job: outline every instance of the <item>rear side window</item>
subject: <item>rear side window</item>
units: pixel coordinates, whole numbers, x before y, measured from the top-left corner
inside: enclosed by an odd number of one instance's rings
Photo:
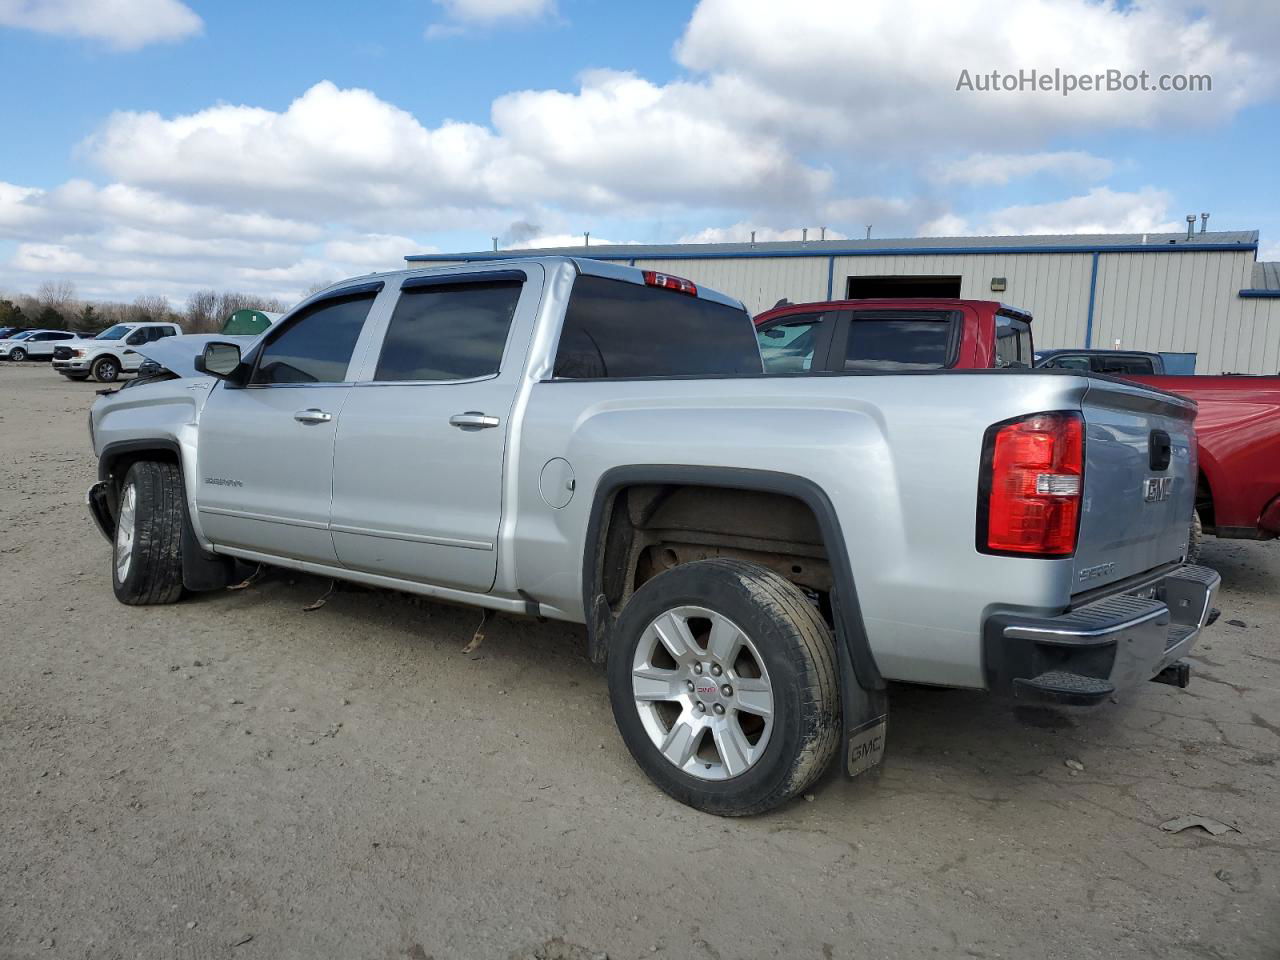
[[[949,313],[923,313],[915,316],[878,317],[871,314],[854,316],[849,328],[843,366],[846,371],[868,371],[934,369],[946,368],[952,361],[954,323]]]
[[[1001,314],[996,314],[996,365],[1000,367],[1031,367],[1034,363],[1030,326],[1026,321]]]
[[[785,373],[806,372],[812,369],[815,350],[825,318],[825,314],[797,314],[771,324],[757,334],[761,356],[766,373]]]
[[[1075,369],[1087,371],[1091,369],[1089,358],[1084,356],[1063,355],[1055,357],[1044,364],[1044,368],[1057,369]]]
[[[1095,355],[1093,359],[1095,372],[1110,374],[1125,374],[1150,375],[1154,374],[1154,365],[1150,357],[1126,356],[1111,357],[1103,355]]]
[[[373,292],[341,298],[326,299],[307,308],[294,318],[261,351],[251,383],[261,385],[303,383],[335,383],[343,381],[356,343],[375,296]]]
[[[761,374],[762,367],[752,321],[745,310],[668,290],[623,281],[583,275],[575,280],[566,314],[554,368],[555,378],[568,379],[738,375]]]
[[[378,381],[433,381],[469,379],[497,374],[510,327],[522,287],[522,279],[434,285],[403,290],[392,317],[382,348],[374,378]]]

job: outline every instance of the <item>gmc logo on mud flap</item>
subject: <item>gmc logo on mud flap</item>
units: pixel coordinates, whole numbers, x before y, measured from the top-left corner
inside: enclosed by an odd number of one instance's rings
[[[1172,493],[1174,481],[1173,477],[1147,478],[1144,483],[1144,501],[1148,503],[1157,502],[1168,500]]]
[[[849,740],[849,750],[846,767],[849,776],[855,776],[868,770],[881,762],[884,753],[887,725],[887,716],[882,716],[863,725],[851,734]]]

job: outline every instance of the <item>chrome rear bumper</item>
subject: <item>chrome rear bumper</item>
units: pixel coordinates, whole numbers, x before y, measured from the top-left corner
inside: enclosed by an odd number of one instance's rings
[[[1153,678],[1189,652],[1203,629],[1217,616],[1212,605],[1221,580],[1216,571],[1206,567],[1184,565],[1135,591],[1100,598],[1051,618],[998,613],[988,620],[984,634],[985,668],[990,689],[1017,697],[1077,704],[1099,703],[1116,692]]]

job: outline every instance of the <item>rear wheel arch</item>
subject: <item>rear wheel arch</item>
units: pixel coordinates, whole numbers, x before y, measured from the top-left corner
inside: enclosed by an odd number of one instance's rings
[[[596,663],[607,658],[612,627],[627,598],[628,559],[634,554],[635,529],[624,494],[633,488],[660,487],[669,490],[646,503],[644,509],[658,511],[674,489],[712,488],[744,494],[759,494],[797,501],[808,509],[821,542],[831,580],[829,615],[833,623],[843,688],[851,691],[850,683],[869,691],[885,688],[875,661],[863,621],[846,543],[835,508],[823,489],[808,478],[772,471],[673,464],[669,465],[629,465],[612,468],[602,475],[594,493],[583,551],[582,585],[589,654]]]

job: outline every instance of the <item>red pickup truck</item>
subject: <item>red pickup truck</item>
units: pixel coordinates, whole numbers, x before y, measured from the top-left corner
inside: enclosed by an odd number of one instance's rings
[[[1027,312],[993,301],[929,298],[836,301],[778,306],[754,318],[767,373],[838,372],[926,369],[966,369],[1034,366],[1032,318]],[[1122,374],[1129,379],[1188,397],[1198,402],[1199,481],[1197,517],[1205,532],[1228,538],[1268,539],[1280,536],[1280,376],[1145,376]]]

